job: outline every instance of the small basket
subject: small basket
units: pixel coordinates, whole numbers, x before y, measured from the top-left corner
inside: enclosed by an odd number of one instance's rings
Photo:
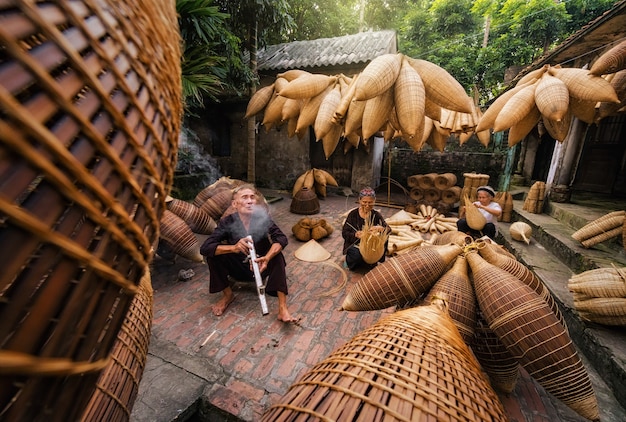
[[[314,191],[306,187],[302,187],[296,194],[293,198],[290,207],[290,211],[295,214],[308,215],[315,214],[319,213],[320,209],[320,205],[319,200],[317,196]]]

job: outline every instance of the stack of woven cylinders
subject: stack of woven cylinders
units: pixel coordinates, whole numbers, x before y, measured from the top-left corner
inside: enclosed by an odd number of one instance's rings
[[[425,204],[434,206],[438,208],[449,209],[459,202],[462,188],[456,185],[457,181],[456,175],[452,173],[430,173],[426,174],[418,174],[407,177],[407,183],[410,189],[410,198],[419,204]]]

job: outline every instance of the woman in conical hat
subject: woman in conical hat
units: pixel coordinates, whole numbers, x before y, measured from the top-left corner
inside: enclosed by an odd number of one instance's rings
[[[481,237],[485,235],[492,239],[494,239],[497,233],[497,229],[496,225],[497,219],[502,213],[501,205],[494,201],[495,193],[494,189],[489,186],[481,186],[476,189],[477,195],[477,201],[473,203],[481,214],[485,217],[486,223],[481,230],[472,229],[468,224],[467,220],[463,214],[464,209],[461,211],[460,218],[457,222],[457,227],[459,231],[466,233],[475,238]]]
[[[374,234],[382,236],[388,235],[389,227],[381,213],[373,209],[376,199],[375,191],[371,187],[366,187],[361,190],[359,194],[359,207],[352,210],[348,215],[342,229],[342,236],[344,240],[343,252],[346,256],[346,265],[350,270],[354,270],[361,266],[370,269],[379,262],[384,262],[387,250],[387,242],[383,242],[382,256],[376,261],[372,263],[368,263],[359,247],[361,240],[367,236]],[[368,229],[369,233],[365,233],[364,229]]]

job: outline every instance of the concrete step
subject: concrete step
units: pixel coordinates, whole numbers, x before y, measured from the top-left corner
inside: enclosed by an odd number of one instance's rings
[[[571,238],[571,234],[578,228],[597,217],[574,207],[570,213],[565,207],[555,206],[556,211],[547,211],[555,214],[534,214],[523,211],[523,201],[515,199],[512,221],[524,221],[534,229],[530,244],[513,240],[510,235],[509,228],[511,223],[498,223],[499,231],[497,242],[502,244],[539,277],[550,291],[559,305],[567,323],[570,335],[576,346],[596,372],[599,373],[621,407],[626,409],[626,330],[622,327],[611,327],[581,321],[574,306],[573,298],[567,287],[568,281],[571,276],[587,270],[613,265],[626,266],[626,255],[623,250],[619,251],[612,247],[602,244],[589,249],[583,248],[580,243]]]

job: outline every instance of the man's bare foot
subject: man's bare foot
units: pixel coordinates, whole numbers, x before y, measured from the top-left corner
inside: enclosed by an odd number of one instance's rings
[[[212,311],[215,316],[220,316],[224,313],[228,306],[232,303],[234,299],[234,295],[225,296],[227,295],[225,295],[215,304],[211,307]]]
[[[296,318],[290,315],[290,313],[286,310],[284,311],[279,311],[278,318],[280,321],[288,323],[293,323],[297,325],[297,324],[300,320],[300,318]]]

